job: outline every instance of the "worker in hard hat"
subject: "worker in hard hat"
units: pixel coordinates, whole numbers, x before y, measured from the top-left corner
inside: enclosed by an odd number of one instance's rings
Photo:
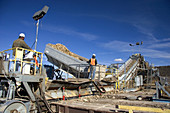
[[[19,38],[13,42],[12,48],[18,47],[26,49],[28,49],[33,50],[25,43],[24,38],[25,40],[25,34],[24,33],[20,33],[19,36]],[[19,61],[16,61],[16,71],[18,71],[20,63]],[[13,49],[13,56],[15,56],[16,50],[17,49]],[[24,52],[23,55],[25,54]]]
[[[96,67],[97,63],[96,55],[94,54],[93,54],[91,59],[89,59],[88,63],[90,64],[90,68],[89,79],[92,80],[90,79],[94,80],[95,76]]]
[[[25,43],[24,38],[25,40],[25,34],[24,33],[20,33],[19,36],[19,38],[13,42],[12,48],[17,47],[28,49],[33,50]],[[14,57],[15,56],[15,52],[16,50],[14,48],[13,53]]]

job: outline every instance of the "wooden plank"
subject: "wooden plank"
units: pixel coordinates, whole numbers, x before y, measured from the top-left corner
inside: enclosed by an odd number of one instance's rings
[[[170,109],[166,109],[156,108],[147,107],[133,106],[128,106],[122,105],[118,105],[118,108],[121,109],[125,109],[130,111],[133,110],[141,111],[150,112],[157,112],[170,113]]]

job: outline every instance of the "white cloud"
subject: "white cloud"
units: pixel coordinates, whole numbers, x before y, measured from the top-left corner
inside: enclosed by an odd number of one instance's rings
[[[170,41],[170,38],[166,38],[161,41]]]
[[[24,25],[29,27],[35,24],[29,21],[21,21],[21,24],[25,24]]]
[[[148,48],[170,48],[170,42],[166,42],[168,43],[156,43],[149,46]]]
[[[80,32],[73,29],[67,27],[63,27],[51,25],[43,25],[43,27],[41,26],[39,26],[43,28],[41,29],[43,29],[50,32],[57,33],[61,33],[67,35],[78,36],[76,37],[82,38],[89,41],[95,40],[99,37],[98,36],[88,33]],[[22,21],[20,22],[26,26],[30,26],[34,24],[33,23],[26,21]]]
[[[143,48],[141,51],[142,54],[143,52],[143,55],[151,58],[168,58],[169,60],[170,56],[170,53],[166,52],[167,51],[154,50],[156,49]]]
[[[123,61],[120,57],[119,59],[114,59],[114,61],[118,62],[122,62]]]
[[[120,51],[132,49],[131,48],[129,45],[131,43],[120,41],[115,40],[113,41],[109,41],[111,42],[101,44],[103,47],[111,49],[118,50],[119,51],[120,49]]]
[[[69,28],[56,26],[51,25],[47,25],[42,29],[48,30],[46,31],[57,33],[61,33],[67,35],[78,36],[76,37],[82,38],[89,41],[95,40],[99,37],[98,36],[88,33],[80,32]]]

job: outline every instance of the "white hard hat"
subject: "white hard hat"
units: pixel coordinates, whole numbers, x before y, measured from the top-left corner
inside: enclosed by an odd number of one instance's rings
[[[25,34],[24,33],[20,33],[19,37],[20,36],[21,37],[25,37]]]
[[[96,54],[91,55],[94,56],[96,56]]]

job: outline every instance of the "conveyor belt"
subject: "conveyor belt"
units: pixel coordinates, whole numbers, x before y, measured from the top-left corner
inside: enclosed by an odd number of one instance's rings
[[[139,58],[141,58],[137,56],[133,56],[129,58],[125,63],[126,64],[124,64],[120,67],[118,71],[119,71],[119,80],[121,81],[125,80],[123,81],[128,81],[130,79],[137,68],[139,62]]]

